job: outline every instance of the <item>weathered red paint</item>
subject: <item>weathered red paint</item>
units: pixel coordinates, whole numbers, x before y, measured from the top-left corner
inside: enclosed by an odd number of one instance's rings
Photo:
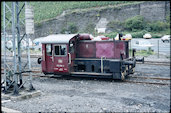
[[[84,58],[84,57],[87,58],[95,58],[96,56],[96,51],[95,42],[91,41],[87,42],[79,42],[77,49],[77,57]]]
[[[123,58],[126,58],[126,50],[127,52],[125,44],[128,42],[125,41],[83,41],[79,42],[79,43],[77,47],[77,57],[82,58],[100,58],[102,57],[118,59],[120,58],[120,53],[124,53]]]
[[[74,42],[74,46],[73,44],[74,48],[74,51],[70,51],[71,59],[71,64],[67,65],[69,66],[69,71],[71,71],[69,72],[74,71],[74,60],[76,57],[76,39],[74,38],[70,40],[69,44],[73,42]],[[69,45],[68,44],[68,49],[67,53],[69,53]],[[69,54],[68,55],[68,60],[69,58]]]
[[[125,53],[123,57],[124,58],[126,58],[126,53],[129,53],[127,49],[125,44],[128,42],[124,41],[102,41],[94,41],[88,40],[84,41],[78,40],[80,41],[76,42],[76,38],[71,38],[73,39],[70,39],[69,43],[54,43],[53,42],[52,47],[53,52],[55,48],[55,45],[61,45],[65,44],[67,48],[67,53],[65,56],[53,55],[55,54],[48,56],[46,53],[46,44],[42,44],[42,72],[49,73],[60,74],[69,74],[70,72],[74,72],[74,60],[76,57],[79,58],[100,58],[102,57],[114,59],[119,59],[120,57],[120,53]],[[72,46],[73,44],[74,49],[69,50],[70,46]],[[71,58],[71,63],[69,63],[69,59]],[[87,39],[89,38],[85,37],[83,38],[87,38]]]
[[[44,44],[42,44],[42,64],[41,62],[42,68],[42,72],[46,72],[46,66],[45,55],[45,51],[46,53],[45,48],[46,48]]]
[[[68,58],[68,54],[64,55],[66,56],[60,56],[54,55],[53,58],[54,56],[53,69],[54,73],[69,73]],[[67,47],[67,54],[68,52],[68,44],[55,44],[53,45],[53,49],[54,51],[54,46],[57,45],[66,45]]]
[[[113,41],[109,41],[111,42],[96,42],[96,58],[102,58],[100,57],[110,58],[114,58],[114,45]]]
[[[54,71],[53,70],[53,66],[52,55],[47,55],[47,52],[45,50],[45,57],[46,61],[45,59],[46,63],[46,69],[48,73],[53,73]]]
[[[114,58],[119,59],[120,57],[120,53],[124,53],[123,58],[126,58],[126,52],[125,43],[127,42],[121,41],[114,41]]]
[[[91,40],[90,35],[88,34],[83,34],[79,35],[79,40]]]

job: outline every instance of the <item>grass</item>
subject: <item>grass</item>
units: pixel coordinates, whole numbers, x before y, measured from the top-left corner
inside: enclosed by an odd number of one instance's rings
[[[99,7],[112,5],[125,4],[135,2],[133,1],[70,1],[72,2],[68,1],[64,1],[66,2],[61,1],[57,1],[55,2],[31,2],[29,3],[33,6],[35,19],[36,24],[38,22],[42,22],[40,21],[45,20],[53,18],[61,14],[62,14],[62,12],[67,10],[70,11],[74,9],[87,9],[95,7]]]
[[[151,50],[139,50],[141,51],[136,51],[135,56],[142,56],[146,57],[150,55],[154,55],[155,53]]]
[[[34,21],[35,23],[39,23],[43,21],[49,20],[56,17],[61,14],[62,14],[63,11],[69,11],[71,12],[75,10],[76,9],[80,10],[81,9],[85,9],[89,10],[90,9],[102,7],[107,6],[107,7],[111,6],[115,6],[121,4],[125,5],[127,4],[131,4],[138,3],[135,1],[59,1],[53,2],[55,1],[45,2],[40,2],[34,1],[36,2],[27,2],[33,7],[34,13]],[[1,4],[1,24],[3,21],[3,1]],[[19,2],[19,4],[20,8],[21,8],[24,2]],[[6,2],[9,6],[10,8],[12,2]],[[21,17],[24,17],[24,9],[21,14]],[[8,15],[10,18],[10,14],[5,14]]]

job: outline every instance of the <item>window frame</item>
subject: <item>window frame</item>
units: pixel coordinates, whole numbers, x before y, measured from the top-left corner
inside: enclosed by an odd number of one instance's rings
[[[66,57],[67,55],[67,44],[55,44],[53,47],[54,56],[59,57]],[[56,55],[55,50],[55,46],[61,46],[62,45],[66,46],[66,51],[65,49],[66,53],[65,55]],[[60,52],[60,54],[61,54],[61,53]]]
[[[53,49],[52,44],[46,44],[45,49],[46,47],[46,55],[48,56],[52,56]],[[48,54],[47,51],[47,45],[50,45],[51,49],[51,54]]]

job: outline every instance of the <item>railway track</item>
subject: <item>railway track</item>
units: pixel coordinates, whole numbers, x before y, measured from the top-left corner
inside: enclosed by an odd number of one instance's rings
[[[133,80],[135,81],[129,80],[126,79],[125,82],[132,83],[141,83],[148,84],[161,85],[170,85],[170,83],[169,81],[171,81],[171,78],[167,77],[154,77],[140,76],[130,76],[127,78],[131,79],[129,78],[134,78],[142,80],[146,79],[147,80],[157,80],[161,82],[151,82],[141,81],[135,80],[137,81]],[[164,83],[160,81],[162,81],[166,82]],[[165,83],[168,82],[169,82],[169,83]]]
[[[170,62],[162,62],[150,61],[145,61],[144,64],[153,65],[157,65],[170,66]],[[143,64],[138,62],[137,62],[137,64]]]
[[[147,80],[155,80],[164,81],[162,80],[166,81],[170,81],[171,80],[170,78],[156,77],[139,76],[138,76],[129,76],[130,79],[129,80],[127,79],[123,82],[132,83],[138,83],[147,84],[162,85],[170,85],[170,83],[157,82],[153,82],[147,81],[149,82],[143,81],[137,81],[139,80],[135,81],[136,80],[132,81],[131,79]],[[32,73],[33,77],[49,77],[49,76],[42,75],[41,73],[40,70],[42,68],[32,67]],[[155,65],[166,66],[170,66],[170,62],[159,62],[149,61],[145,61],[144,64],[149,65]],[[33,58],[37,58],[42,56],[40,55],[35,55],[31,54],[30,57]],[[26,76],[29,74],[23,73],[24,76]],[[1,68],[1,73],[2,75],[3,68]],[[137,62],[137,64],[140,64],[144,65],[141,63]],[[41,76],[39,75],[41,74],[41,75]]]
[[[170,83],[157,82],[153,82],[139,81],[134,81],[125,79],[123,82],[132,83],[136,83],[147,84],[160,85],[170,85]],[[141,77],[135,76],[129,76],[130,80],[132,78],[138,78],[142,80],[142,79],[146,79],[151,80],[149,79],[159,80],[164,81],[162,80],[166,81],[170,81],[171,79],[171,78],[161,77],[153,77],[139,76]],[[39,75],[33,74],[34,77],[50,77],[51,79],[51,77],[55,78],[56,77],[52,75],[48,76],[44,75]],[[40,73],[37,71],[35,71],[35,73]],[[27,73],[26,77],[28,75]]]
[[[131,83],[146,84],[161,85],[170,85],[171,78],[167,77],[154,77],[140,76],[130,76],[132,75],[128,76],[128,79],[126,79],[122,82]],[[55,78],[55,76],[51,75],[47,75],[49,76],[42,74],[40,70],[32,70],[32,76],[35,77],[45,77],[49,78],[47,77],[51,78],[51,77]],[[145,81],[138,81],[140,80],[157,80],[160,82],[155,82],[147,81],[149,82]],[[23,73],[23,76],[29,76],[29,74],[27,73]],[[132,80],[132,79],[136,79],[137,80]],[[2,72],[1,73],[2,75]],[[162,82],[163,81],[165,82]]]
[[[130,83],[138,83],[147,84],[160,85],[170,85],[170,83],[165,83],[153,82],[145,82],[137,81],[133,81],[125,80],[125,82]]]
[[[153,65],[159,65],[170,66],[170,62],[165,62],[151,61],[144,61],[144,64]],[[38,58],[42,56],[43,55],[37,54],[32,54],[31,53],[30,58]],[[27,57],[27,55],[23,54],[25,55],[22,55],[23,58]],[[143,63],[137,62],[137,64],[141,64]],[[11,55],[7,57],[12,57],[12,55]],[[3,56],[5,55],[0,55]],[[3,62],[2,61],[2,63],[3,63]]]

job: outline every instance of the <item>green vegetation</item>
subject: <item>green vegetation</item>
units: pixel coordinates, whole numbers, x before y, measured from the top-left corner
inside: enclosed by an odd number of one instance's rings
[[[95,25],[96,24],[90,23],[86,26],[85,31],[87,33],[93,34],[95,30],[94,31]]]
[[[33,7],[34,13],[34,22],[36,23],[40,23],[40,22],[54,18],[61,14],[62,14],[63,11],[72,11],[74,9],[87,9],[100,7],[105,6],[112,6],[116,5],[123,4],[138,3],[134,1],[59,1],[53,2],[55,1],[45,2],[40,2],[34,1],[36,2],[29,2],[32,7]],[[3,23],[3,1],[1,4],[1,23]],[[19,9],[21,9],[21,8],[24,3],[25,2],[19,2]],[[24,11],[26,10],[22,10],[20,17],[24,18]],[[12,2],[6,2],[9,6],[10,8]],[[9,12],[8,14],[7,12],[7,17],[10,16]],[[3,26],[3,24],[1,24],[1,29]]]
[[[73,23],[68,23],[68,25],[63,27],[61,31],[61,33],[67,33],[65,32],[72,33],[73,34],[78,32],[78,27]]]
[[[127,1],[63,1],[65,2],[61,1],[51,2],[53,1],[47,2],[29,2],[32,7],[33,7],[34,13],[34,20],[36,24],[37,22],[37,26],[41,28],[42,25],[41,22],[44,21],[54,18],[61,14],[62,14],[63,11],[70,12],[78,10],[79,11],[83,9],[87,10],[96,8],[101,7],[106,8],[106,6],[109,7],[114,7],[119,8],[121,4],[122,5],[135,4],[143,2]],[[151,22],[145,21],[144,17],[140,15],[134,16],[136,17],[129,18],[123,22],[122,22],[115,20],[112,21],[107,24],[107,27],[114,29],[112,33],[103,34],[107,36],[107,37],[114,38],[118,32],[125,34],[131,34],[133,38],[142,38],[145,33],[149,33],[151,34],[153,38],[159,38],[164,35],[169,34],[170,34],[170,15],[169,13],[167,17],[166,15],[166,20],[165,22],[157,21]],[[84,31],[79,31],[78,26],[77,27],[74,23],[70,23],[62,28],[61,29],[61,33],[69,32],[74,33],[84,32],[99,35],[95,33],[94,32],[95,23],[90,23],[85,27]],[[3,19],[3,5],[1,2],[1,23],[2,23]],[[21,14],[21,17],[24,17],[24,9]],[[20,9],[22,6],[23,2],[18,2],[21,3],[20,5]],[[94,16],[99,16],[100,18],[100,13],[99,13]],[[10,6],[11,6],[11,2],[7,2]],[[3,24],[1,24],[1,28],[2,28]]]
[[[123,29],[123,23],[117,20],[114,20],[110,22],[107,24],[107,27],[114,29],[115,29],[116,32],[122,31]]]
[[[59,15],[63,13],[62,12],[67,10],[69,11],[73,9],[84,9],[88,8],[97,7],[113,5],[123,4],[134,3],[134,1],[63,1],[65,2],[61,1],[51,2],[53,1],[49,2],[31,2],[29,3],[33,6],[34,12],[34,16],[35,16],[34,18],[36,23],[45,20],[49,19],[54,18]]]
[[[109,33],[102,34],[105,35],[107,37],[111,38],[115,38],[118,32],[113,32]]]
[[[131,18],[128,18],[124,23],[124,28],[129,31],[133,31],[134,33],[134,31],[143,30],[145,26],[144,22],[144,18],[142,16],[138,15],[139,16],[135,16]]]
[[[147,50],[143,50],[137,51],[135,52],[135,56],[142,56],[146,57],[150,55],[154,55],[155,54],[154,51],[150,50],[152,49],[150,48]],[[131,51],[131,52],[128,53],[131,53],[132,51],[132,50],[128,50]]]
[[[163,21],[156,21],[150,22],[145,20],[143,16],[137,15],[137,16],[130,18],[129,18],[123,22],[116,21],[112,21],[107,24],[107,26],[110,28],[112,28],[116,31],[108,34],[104,34],[104,35],[109,37],[114,38],[118,32],[122,33],[124,35],[129,33],[130,34],[131,34],[133,38],[143,38],[143,35],[147,33],[150,33],[152,36],[152,38],[160,38],[164,35],[168,34],[169,36],[170,32],[170,16],[168,16],[166,17],[166,21],[162,22]]]
[[[164,31],[170,28],[170,20],[169,15],[167,18],[165,22],[160,21],[156,21],[150,22],[145,20],[143,16],[138,15],[136,16],[128,19],[123,23],[124,25],[124,29],[130,31],[134,32],[136,31],[145,30],[149,32],[159,32]]]

